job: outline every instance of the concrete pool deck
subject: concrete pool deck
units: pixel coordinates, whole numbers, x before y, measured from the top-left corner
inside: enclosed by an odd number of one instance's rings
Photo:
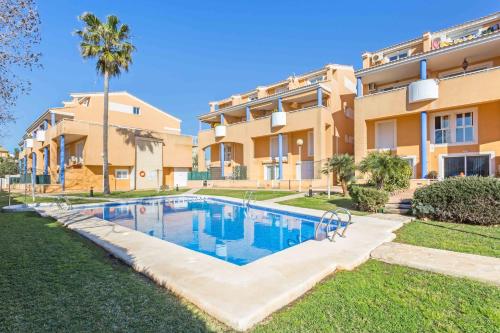
[[[262,258],[243,266],[238,266],[218,259],[110,222],[73,211],[64,211],[48,206],[36,208],[41,214],[51,216],[67,227],[86,237],[150,278],[160,285],[183,297],[220,321],[237,330],[247,330],[277,310],[295,300],[327,276],[338,270],[351,270],[368,259],[372,251],[382,244],[395,238],[394,231],[402,226],[404,221],[383,219],[367,216],[353,216],[353,223],[347,231],[345,238],[336,238],[336,242],[324,241],[308,241]],[[256,202],[253,206],[321,217],[323,212],[315,210],[269,203]],[[231,202],[241,204],[241,199],[218,197]],[[192,198],[205,197],[196,195]]]

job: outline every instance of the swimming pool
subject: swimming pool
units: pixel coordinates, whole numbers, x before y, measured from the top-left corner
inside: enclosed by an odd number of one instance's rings
[[[186,198],[172,199],[151,199],[128,203],[113,203],[78,209],[80,213],[100,218],[190,249],[240,266],[314,238],[315,225],[320,221],[318,217],[292,213],[259,207],[250,204],[248,208],[236,203],[214,198]]]

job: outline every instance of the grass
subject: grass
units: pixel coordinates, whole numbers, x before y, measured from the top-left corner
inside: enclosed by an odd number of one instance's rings
[[[196,194],[202,195],[225,196],[235,198],[239,198],[243,199],[244,196],[247,190],[218,189],[217,189],[201,189],[196,192]],[[294,194],[297,192],[287,191],[260,190],[255,190],[254,192],[255,196],[255,200],[259,201],[264,200],[276,198]]]
[[[128,267],[111,258],[101,249],[50,219],[38,217],[35,213],[0,213],[0,300],[0,326],[3,332],[11,331],[22,332],[55,332],[60,331],[83,332],[168,332],[203,332],[224,329],[219,323],[164,289],[160,288]]]
[[[148,190],[126,191],[114,191],[109,195],[105,195],[101,192],[94,192],[94,197],[115,198],[138,198],[143,197],[164,196],[181,194],[189,190],[186,188],[184,189],[163,191],[158,192],[157,190]],[[85,193],[75,193],[73,194],[69,193],[68,195],[78,196],[85,197],[89,197],[89,192]]]
[[[354,271],[337,272],[334,277],[325,280],[295,303],[273,315],[267,321],[256,328],[256,332],[411,332],[497,332],[500,325],[500,288],[494,286],[468,280],[450,277],[370,260]]]
[[[321,210],[327,210],[334,209],[340,207],[350,210],[353,215],[365,215],[369,213],[356,210],[354,206],[350,197],[344,197],[340,195],[336,194],[332,194],[330,199],[328,199],[327,195],[321,195],[310,197],[306,197],[293,199],[279,202],[280,204]]]
[[[500,227],[481,226],[461,224],[445,222],[427,221],[419,221],[417,220],[406,225],[397,231],[397,235],[396,242],[404,243],[432,248],[496,257],[500,258]]]
[[[57,201],[57,198],[53,197],[46,197],[36,196],[34,202],[31,195],[27,193],[26,197],[22,194],[16,193],[12,193],[11,196],[11,205],[27,203],[25,204],[40,203],[53,203]],[[107,202],[107,200],[93,200],[82,198],[67,198],[73,204],[81,204],[92,203]],[[0,206],[4,206],[8,205],[8,197],[6,192],[0,192]]]

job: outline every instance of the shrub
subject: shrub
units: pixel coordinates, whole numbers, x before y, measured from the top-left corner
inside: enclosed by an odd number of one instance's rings
[[[387,192],[377,189],[373,187],[363,186],[351,184],[349,187],[349,193],[355,206],[362,211],[376,212],[382,209],[388,201],[389,198]]]
[[[370,174],[370,183],[374,184],[377,188],[392,192],[398,189],[408,188],[410,184],[410,179],[412,174],[412,170],[407,161],[397,156],[392,156],[390,152],[372,152],[360,162],[359,169],[361,172]]]
[[[412,204],[413,212],[417,217],[427,217],[437,220],[482,225],[489,225],[500,224],[500,180],[490,177],[460,177],[450,178],[416,190],[414,196]]]

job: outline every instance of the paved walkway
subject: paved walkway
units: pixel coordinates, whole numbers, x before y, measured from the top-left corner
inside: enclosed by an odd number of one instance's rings
[[[264,200],[260,201],[262,202],[277,203],[283,201],[299,198],[301,198],[305,196],[305,193],[296,193],[294,194],[280,197]]]
[[[391,242],[380,246],[371,253],[372,258],[391,264],[395,264],[438,273],[459,277],[468,278],[494,284],[500,286],[500,259],[498,258],[476,255],[423,247]]]

